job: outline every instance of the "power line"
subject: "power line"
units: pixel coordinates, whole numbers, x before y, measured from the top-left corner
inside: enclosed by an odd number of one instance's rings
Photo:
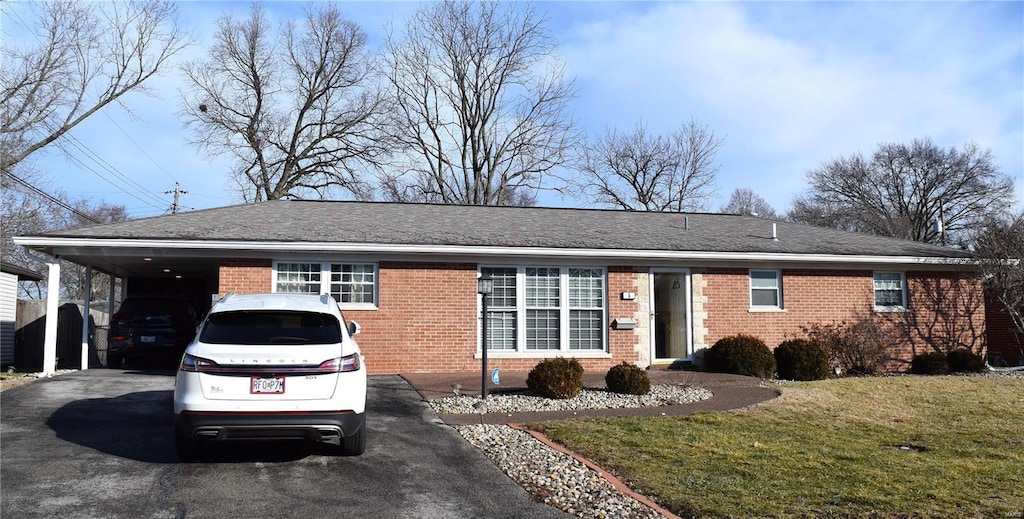
[[[100,110],[116,128],[117,127],[126,138],[147,158],[171,180],[176,182],[178,181],[155,160],[135,141],[131,137],[107,112]]]
[[[63,135],[68,138],[67,142],[76,148],[98,165],[113,175],[119,180],[129,187],[133,187],[137,189],[142,193],[147,195],[158,205],[162,206],[165,202],[164,199],[157,194],[147,190],[144,186],[135,181],[109,163],[93,151],[69,132]],[[141,201],[145,202],[126,189],[118,188],[123,192],[132,196]],[[81,160],[69,153],[79,164],[82,164]],[[86,168],[94,173],[102,177],[100,173],[90,168]],[[57,144],[61,147],[61,140],[58,138]],[[108,180],[108,183],[114,184]]]
[[[31,191],[39,195],[65,209],[82,219],[98,224],[103,223],[69,205],[65,202],[45,192],[22,179],[9,171],[4,171],[5,174]]]

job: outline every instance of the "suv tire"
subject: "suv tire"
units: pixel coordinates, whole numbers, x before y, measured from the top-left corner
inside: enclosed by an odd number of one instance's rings
[[[361,455],[364,453],[366,445],[366,427],[365,422],[356,432],[346,437],[342,438],[340,447],[343,455],[348,456],[356,456]]]

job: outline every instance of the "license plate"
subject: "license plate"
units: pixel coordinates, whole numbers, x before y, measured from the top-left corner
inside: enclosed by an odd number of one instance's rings
[[[281,377],[263,378],[265,377],[251,377],[251,394],[283,394],[285,391],[285,379]]]
[[[144,336],[140,336],[140,342],[145,343],[155,343],[156,341],[156,336],[148,336],[142,335]]]

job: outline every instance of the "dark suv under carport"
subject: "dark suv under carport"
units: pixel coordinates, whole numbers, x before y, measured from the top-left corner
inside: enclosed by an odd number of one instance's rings
[[[171,365],[179,361],[186,347],[195,336],[198,323],[196,312],[188,301],[182,298],[171,296],[129,296],[123,302],[120,308],[111,318],[108,355],[108,367],[119,368],[124,361],[135,362],[151,362]]]

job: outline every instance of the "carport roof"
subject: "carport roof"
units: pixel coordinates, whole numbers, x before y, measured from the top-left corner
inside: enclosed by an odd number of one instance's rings
[[[969,261],[970,253],[946,247],[747,216],[724,214],[638,212],[586,209],[474,206],[337,201],[274,201],[210,209],[53,232],[14,239],[19,244],[124,277],[168,273],[166,262],[160,270],[150,258],[173,260],[173,272],[215,276],[219,258],[275,258],[332,254],[379,258],[429,258],[433,261],[516,261],[559,258],[624,265],[740,265],[763,264],[841,265],[845,268],[875,268],[886,265],[940,265],[954,269]]]

